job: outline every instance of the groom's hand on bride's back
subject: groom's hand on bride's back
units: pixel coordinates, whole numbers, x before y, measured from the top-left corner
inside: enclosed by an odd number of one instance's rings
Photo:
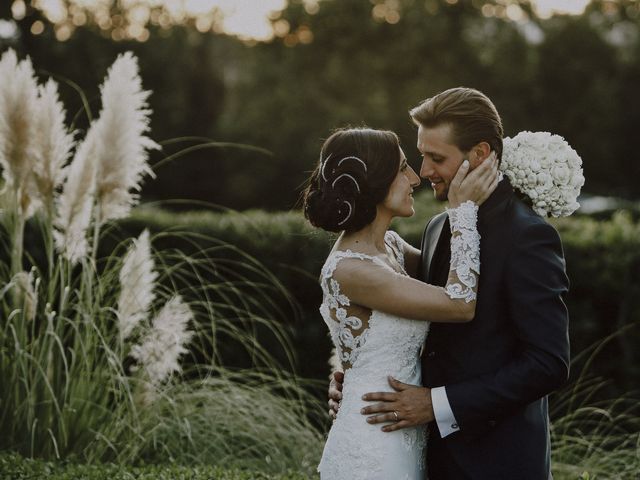
[[[431,389],[415,385],[403,383],[392,377],[388,377],[389,384],[396,392],[374,392],[363,395],[362,399],[369,402],[379,402],[362,408],[361,415],[369,415],[366,420],[371,424],[388,423],[381,429],[385,432],[390,432],[404,428],[427,424],[435,419],[431,395]]]
[[[344,378],[344,373],[339,371],[333,372],[329,386],[328,395],[329,399],[328,403],[329,407],[329,414],[332,419],[335,419],[338,411],[340,407],[340,402],[342,398],[342,390]]]

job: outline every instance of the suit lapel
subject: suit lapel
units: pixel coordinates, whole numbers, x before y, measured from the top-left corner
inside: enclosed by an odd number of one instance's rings
[[[444,224],[448,218],[447,214],[443,213],[435,217],[428,225],[425,231],[422,244],[423,260],[423,268],[422,277],[426,282],[431,283],[431,279],[433,275],[433,267],[432,269],[434,255],[440,239]]]

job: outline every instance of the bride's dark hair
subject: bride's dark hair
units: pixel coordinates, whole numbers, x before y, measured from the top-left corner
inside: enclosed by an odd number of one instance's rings
[[[318,165],[312,174],[304,194],[304,215],[314,226],[333,232],[345,231],[350,232],[357,231],[374,221],[376,214],[376,205],[384,200],[398,171],[400,162],[400,147],[397,135],[393,132],[366,128],[349,128],[336,130],[323,144]]]

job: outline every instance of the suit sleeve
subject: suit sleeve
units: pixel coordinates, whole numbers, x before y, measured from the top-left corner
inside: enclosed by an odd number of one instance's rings
[[[449,401],[462,431],[471,434],[480,433],[502,417],[548,394],[563,385],[568,378],[569,364],[568,313],[562,297],[568,290],[568,279],[565,272],[565,264],[559,235],[551,225],[544,223],[535,223],[525,227],[515,240],[514,248],[506,262],[504,300],[508,305],[510,320],[519,344],[516,354],[509,363],[504,364],[499,370],[467,381],[446,386]]]

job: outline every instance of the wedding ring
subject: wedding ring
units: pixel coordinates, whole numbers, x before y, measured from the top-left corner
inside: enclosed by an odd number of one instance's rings
[[[396,423],[397,422],[399,421],[399,417],[397,411],[393,411],[393,414],[395,418]]]

